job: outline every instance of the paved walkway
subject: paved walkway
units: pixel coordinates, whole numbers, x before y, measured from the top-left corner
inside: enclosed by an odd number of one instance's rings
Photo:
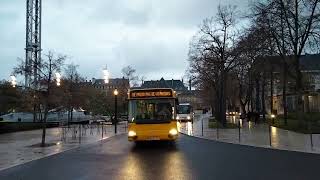
[[[65,127],[53,128],[47,129],[46,143],[51,144],[50,146],[42,148],[38,146],[41,141],[42,130],[36,130],[19,132],[3,134],[0,134],[0,170],[1,170],[20,164],[37,159],[68,150],[82,145],[91,143],[96,142],[102,139],[105,139],[114,135],[114,126],[110,125],[103,125],[103,129],[101,125],[85,125],[81,126],[77,125],[74,125],[69,127]],[[120,124],[118,130],[119,134],[120,133],[126,132],[126,124]]]
[[[306,152],[315,153],[320,153],[320,134],[312,134],[312,140],[313,144],[311,146],[311,136],[307,134],[298,133],[270,126],[270,132],[268,125],[263,123],[259,124],[252,122],[243,121],[235,118],[230,118],[229,121],[232,121],[237,124],[239,120],[242,127],[239,132],[239,129],[212,129],[208,127],[208,121],[209,115],[197,115],[193,124],[189,122],[187,123],[181,123],[180,131],[186,134],[194,136],[226,142],[249,145],[254,146],[272,148],[287,150]],[[203,135],[202,132],[202,120],[203,122]],[[271,137],[271,146],[270,143],[270,135]],[[239,133],[240,133],[240,141],[239,138]]]

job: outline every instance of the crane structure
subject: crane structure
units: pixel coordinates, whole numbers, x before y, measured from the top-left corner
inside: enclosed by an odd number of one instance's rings
[[[26,0],[26,42],[25,53],[26,51],[25,58],[25,87],[28,88],[37,88],[38,84],[39,75],[38,74],[38,67],[41,62],[41,8],[42,0]]]

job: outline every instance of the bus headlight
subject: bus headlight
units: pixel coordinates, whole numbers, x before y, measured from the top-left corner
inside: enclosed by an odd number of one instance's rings
[[[135,137],[136,136],[136,132],[134,131],[129,131],[128,134],[129,137]]]
[[[177,115],[176,118],[178,120],[181,118]]]
[[[176,136],[178,133],[179,132],[175,129],[171,129],[169,132],[170,135],[172,136]]]
[[[192,118],[188,115],[187,118],[189,120]]]

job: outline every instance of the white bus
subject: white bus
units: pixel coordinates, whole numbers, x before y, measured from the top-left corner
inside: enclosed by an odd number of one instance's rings
[[[177,117],[176,119],[180,121],[193,121],[194,115],[192,105],[191,107],[190,103],[182,103],[178,105],[177,110]]]

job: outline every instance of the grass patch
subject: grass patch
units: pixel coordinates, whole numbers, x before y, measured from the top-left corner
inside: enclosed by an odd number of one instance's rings
[[[209,117],[209,122],[215,122],[216,121],[214,117]]]
[[[288,115],[287,124],[285,124],[285,121],[283,117],[280,116],[274,119],[275,120],[268,119],[268,121],[270,124],[271,125],[279,128],[297,132],[307,134],[311,133],[316,134],[320,134],[320,121],[310,118],[307,120],[303,120],[301,123],[300,121],[296,119],[292,119],[292,117],[288,118],[290,117]]]
[[[316,112],[311,112],[313,113],[303,113],[302,116],[303,120],[308,121],[320,121],[320,113]],[[298,114],[294,112],[292,113],[288,113],[288,117],[287,117],[288,119],[297,120],[298,116]],[[278,115],[278,119],[279,118],[283,119],[283,115]]]
[[[226,124],[226,128],[225,126],[224,128],[220,122],[218,124],[217,121],[210,121],[209,119],[209,125],[208,123],[209,128],[213,128],[216,129],[217,127],[221,129],[234,129],[238,128],[238,125],[231,123],[227,122]]]

